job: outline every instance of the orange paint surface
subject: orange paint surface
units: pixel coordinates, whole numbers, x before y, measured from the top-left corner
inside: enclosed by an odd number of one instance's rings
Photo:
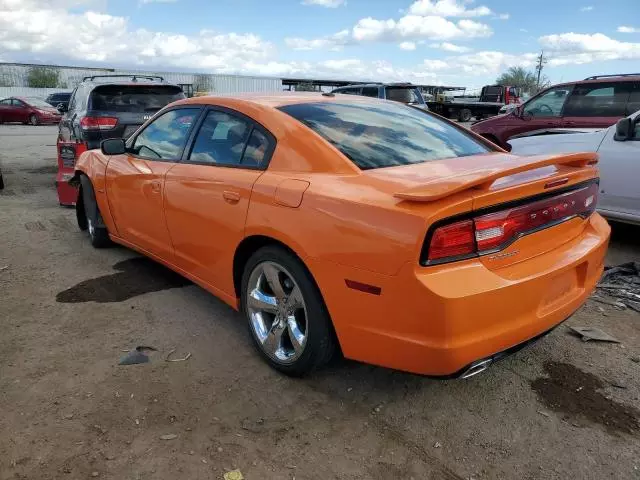
[[[234,254],[245,239],[259,235],[288,246],[304,262],[322,293],[345,357],[379,365],[428,375],[448,375],[459,371],[473,362],[522,343],[561,323],[585,301],[602,273],[610,226],[595,212],[521,237],[493,257],[488,255],[426,267],[419,262],[427,233],[436,221],[547,192],[544,184],[562,178],[560,190],[598,178],[593,153],[522,158],[501,151],[411,165],[361,171],[330,143],[276,107],[293,103],[338,101],[334,98],[310,94],[244,97],[197,97],[172,104],[223,106],[249,116],[273,134],[278,143],[266,170],[143,160],[130,154],[108,157],[97,151],[86,152],[78,161],[76,169],[86,173],[94,184],[98,205],[113,240],[148,255],[183,274],[237,309],[239,293],[234,275]],[[379,288],[379,296],[348,287],[345,279]],[[339,102],[379,102],[365,97],[340,96]]]

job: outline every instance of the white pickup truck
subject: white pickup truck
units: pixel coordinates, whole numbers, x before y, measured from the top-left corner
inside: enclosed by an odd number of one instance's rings
[[[640,225],[640,111],[622,119],[616,124],[606,129],[592,132],[579,132],[527,137],[509,140],[513,153],[520,155],[579,152],[588,151],[598,153],[600,158],[598,166],[600,170],[600,193],[598,201],[598,211],[603,215],[613,220]]]

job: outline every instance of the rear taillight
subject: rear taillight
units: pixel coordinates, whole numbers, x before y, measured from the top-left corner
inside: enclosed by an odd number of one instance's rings
[[[82,117],[80,121],[80,127],[84,130],[109,130],[114,128],[118,124],[118,119],[113,117]]]
[[[579,216],[586,217],[594,211],[597,202],[598,184],[593,183],[587,186],[558,195],[535,201],[522,205],[479,216],[438,227],[431,234],[426,258],[423,258],[423,263],[440,263],[495,252],[505,248],[520,237]]]

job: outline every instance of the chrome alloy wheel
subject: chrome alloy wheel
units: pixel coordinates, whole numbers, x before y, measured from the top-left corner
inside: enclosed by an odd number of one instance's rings
[[[303,353],[308,336],[306,307],[301,290],[289,272],[283,267],[274,262],[266,261],[257,265],[251,273],[248,283],[248,293],[246,297],[246,309],[248,313],[251,327],[258,342],[265,354],[275,361],[282,364],[290,364],[297,360]]]

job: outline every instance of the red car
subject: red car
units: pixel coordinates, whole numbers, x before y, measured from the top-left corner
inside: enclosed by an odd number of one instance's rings
[[[35,97],[12,97],[0,101],[0,123],[17,122],[34,125],[50,123],[58,123],[61,118],[60,112],[43,100]]]
[[[473,124],[471,130],[508,150],[511,149],[506,142],[510,139],[526,136],[559,133],[564,133],[573,129],[606,128],[616,123],[619,119],[640,109],[640,74],[627,74],[590,77],[582,81],[560,84],[544,90],[510,113],[493,117]]]

